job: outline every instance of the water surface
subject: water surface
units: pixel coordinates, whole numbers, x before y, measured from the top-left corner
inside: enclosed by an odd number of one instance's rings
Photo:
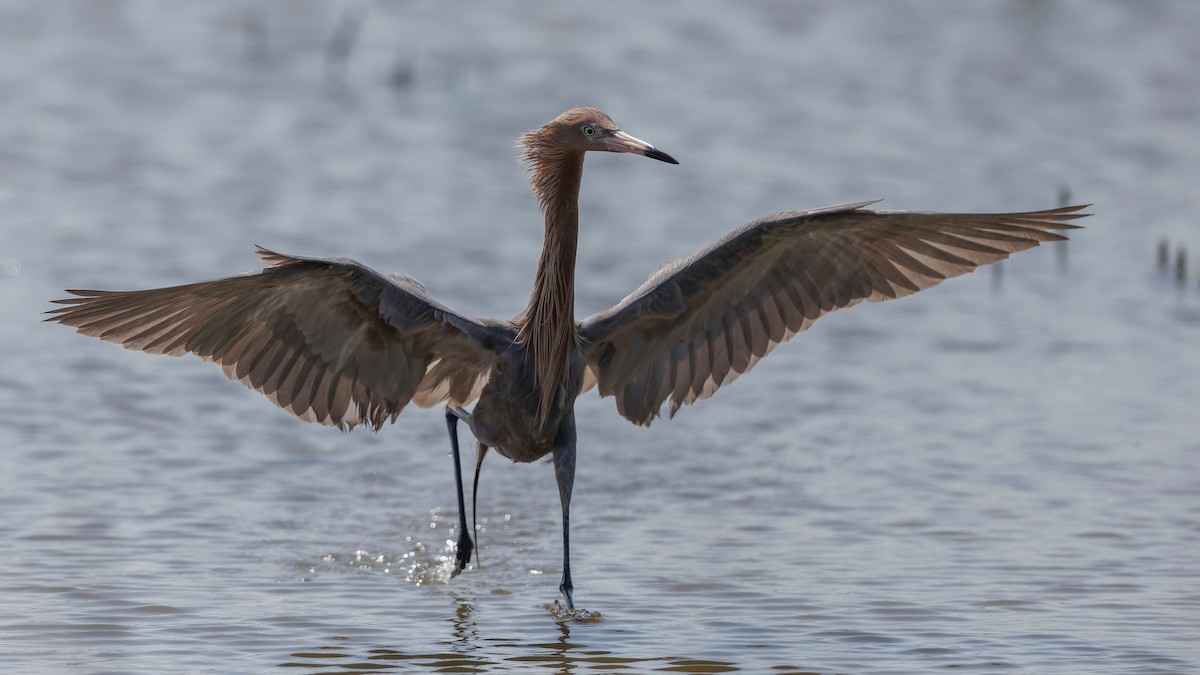
[[[0,660],[10,672],[314,672],[421,671],[911,672],[943,667],[1024,672],[1183,673],[1200,671],[1200,500],[1200,290],[1195,273],[1156,269],[1157,244],[1199,255],[1200,6],[1190,2],[756,3],[481,4],[256,2],[196,3],[11,1],[0,5],[0,339],[5,357],[0,383]],[[62,289],[157,287],[254,270],[253,243],[297,254],[342,255],[423,280],[440,299],[470,315],[513,316],[525,303],[542,229],[512,142],[522,132],[575,105],[594,105],[682,161],[678,167],[618,155],[589,158],[583,193],[578,312],[581,317],[617,302],[668,257],[684,256],[742,222],[772,211],[884,197],[888,208],[995,211],[1054,207],[1062,198],[1096,204],[1068,246],[1047,247],[906,300],[830,315],[718,396],[647,430],[630,426],[593,393],[579,402],[580,452],[572,522],[577,601],[601,619],[559,622],[551,612],[561,571],[557,493],[550,468],[487,461],[479,504],[483,567],[446,581],[457,510],[441,412],[410,410],[378,436],[301,424],[203,362],[130,353],[38,321]],[[329,50],[331,34],[362,19],[349,51]]]

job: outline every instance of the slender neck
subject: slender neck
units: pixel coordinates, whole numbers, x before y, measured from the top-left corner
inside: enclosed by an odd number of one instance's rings
[[[518,328],[518,342],[526,345],[541,392],[539,412],[543,420],[548,415],[560,384],[565,382],[571,355],[577,346],[578,338],[574,315],[574,276],[578,237],[578,200],[583,164],[583,153],[570,153],[549,157],[540,157],[533,168],[532,188],[540,203],[545,219],[544,243],[528,305],[515,320]]]

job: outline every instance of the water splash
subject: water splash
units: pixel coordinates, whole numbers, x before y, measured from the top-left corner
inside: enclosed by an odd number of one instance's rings
[[[573,621],[583,623],[600,623],[605,619],[599,611],[593,611],[577,608],[573,609],[568,607],[560,600],[555,600],[554,603],[545,605],[545,608],[552,617],[560,621]]]

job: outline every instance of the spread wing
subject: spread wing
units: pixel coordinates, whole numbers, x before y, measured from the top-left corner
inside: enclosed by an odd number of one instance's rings
[[[306,420],[348,429],[362,422],[376,429],[396,417],[411,400],[426,408],[444,400],[461,406],[476,398],[489,376],[496,348],[511,337],[505,324],[466,319],[433,299],[419,282],[404,276],[384,276],[352,260],[293,257],[258,248],[258,255],[270,267],[251,274],[168,288],[128,292],[68,291],[78,297],[54,301],[65,306],[51,311],[49,320],[75,327],[78,332],[133,349],[177,356],[188,352],[221,365],[227,375],[264,394],[281,407]]]
[[[867,202],[813,210],[778,213],[748,223],[689,258],[666,265],[618,305],[584,320],[580,328],[590,375],[604,396],[615,396],[619,413],[637,424],[649,426],[669,397],[672,417],[682,405],[706,398],[753,367],[759,359],[825,314],[866,300],[881,301],[907,296],[1044,242],[1066,239],[1052,231],[1073,228],[1066,221],[1084,216],[1081,205],[1037,212],[994,214],[953,214],[866,210]]]

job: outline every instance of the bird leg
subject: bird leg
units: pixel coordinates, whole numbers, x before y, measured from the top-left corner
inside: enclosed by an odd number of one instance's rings
[[[477,510],[476,506],[477,502],[477,493],[481,467],[484,458],[489,448],[481,442],[477,446],[477,452],[475,472],[474,476],[472,494],[472,533],[478,534],[477,523],[476,525]],[[479,555],[477,550],[476,556],[477,564],[479,561]]]
[[[458,419],[466,419],[467,415],[465,411],[447,406],[445,415],[451,443],[454,465],[459,517],[459,535],[456,546],[456,559],[455,566],[451,574],[451,578],[458,575],[469,563],[474,546],[471,536],[467,529],[465,504],[457,430]]]
[[[553,459],[562,508],[563,536],[563,574],[559,589],[566,601],[568,609],[574,610],[573,597],[573,585],[570,570],[569,541],[569,509],[574,481],[576,437],[573,414],[569,414],[561,427],[553,452]]]

